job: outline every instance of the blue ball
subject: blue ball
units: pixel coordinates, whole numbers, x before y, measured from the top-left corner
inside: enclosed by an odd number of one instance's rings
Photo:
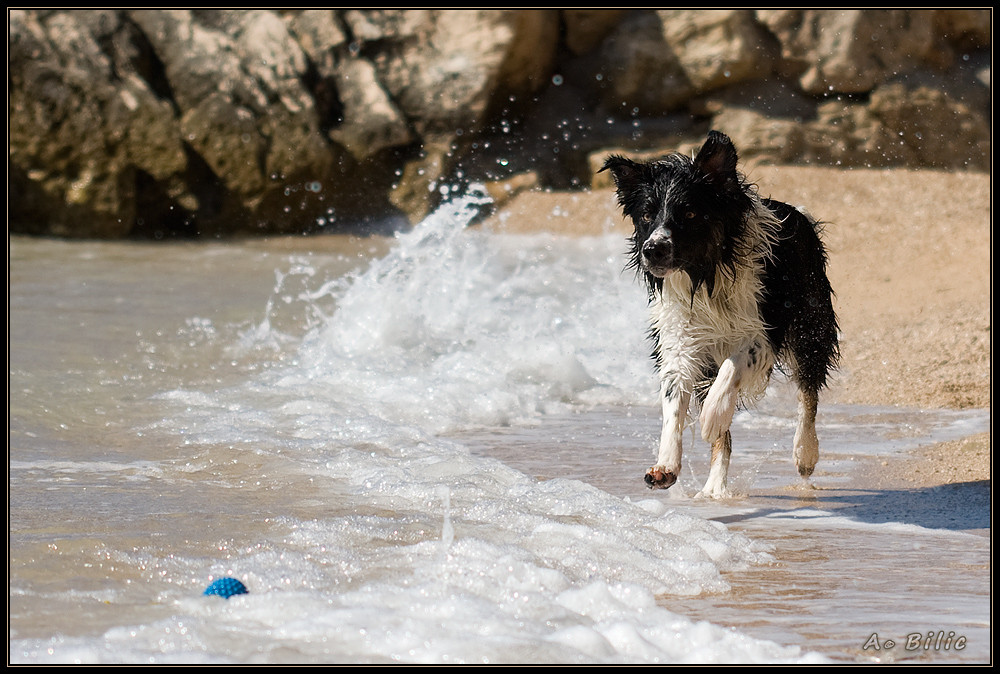
[[[247,594],[248,590],[243,583],[234,578],[224,577],[216,580],[209,585],[204,592],[204,595],[216,595],[221,596],[226,599],[234,595]]]

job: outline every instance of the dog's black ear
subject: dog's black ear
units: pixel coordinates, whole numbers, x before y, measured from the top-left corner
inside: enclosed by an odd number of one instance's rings
[[[717,184],[723,184],[727,182],[738,180],[736,171],[738,158],[736,149],[730,138],[723,133],[714,130],[709,132],[707,139],[695,158],[694,163],[696,169]]]
[[[610,169],[616,185],[619,189],[626,188],[633,184],[641,178],[645,169],[645,165],[634,161],[620,155],[610,155],[606,160],[603,166],[598,172],[602,172]]]

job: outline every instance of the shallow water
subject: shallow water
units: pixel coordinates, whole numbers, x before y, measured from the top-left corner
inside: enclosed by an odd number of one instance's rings
[[[210,663],[422,662],[559,663],[908,661],[970,663],[990,660],[989,487],[986,483],[896,491],[862,489],[864,472],[919,445],[987,430],[989,413],[825,406],[819,422],[824,455],[810,489],[800,484],[785,450],[793,428],[791,394],[780,382],[756,410],[736,416],[731,480],[738,497],[720,503],[692,498],[707,473],[705,443],[688,447],[683,479],[668,492],[648,492],[641,479],[656,440],[655,382],[646,353],[642,292],[623,271],[619,236],[500,235],[464,227],[476,204],[456,201],[398,240],[327,238],[169,245],[12,240],[10,254],[10,448],[9,459],[10,657],[13,662],[187,662]],[[906,634],[937,632],[965,637],[964,648],[906,648]],[[201,595],[213,577],[240,577],[251,593],[227,600]]]

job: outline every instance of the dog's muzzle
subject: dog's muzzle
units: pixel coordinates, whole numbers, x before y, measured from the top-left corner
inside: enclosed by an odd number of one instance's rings
[[[655,277],[662,278],[668,275],[672,269],[674,259],[672,238],[667,234],[657,231],[652,234],[642,245],[641,252],[642,266]]]

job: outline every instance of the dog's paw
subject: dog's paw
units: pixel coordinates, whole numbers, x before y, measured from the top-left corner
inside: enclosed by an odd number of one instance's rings
[[[702,489],[696,494],[696,498],[725,499],[730,498],[734,495],[728,488],[725,476],[713,468],[709,476]]]
[[[666,489],[673,485],[677,479],[677,475],[672,471],[667,470],[664,466],[652,466],[646,473],[644,479],[647,485],[650,489],[657,488],[662,489]]]
[[[794,440],[793,451],[793,458],[800,476],[804,478],[809,478],[813,473],[819,458],[819,445],[817,437],[815,433],[797,433]]]
[[[696,494],[694,498],[728,499],[733,496],[732,492],[725,486],[712,486],[706,485],[703,489]]]

